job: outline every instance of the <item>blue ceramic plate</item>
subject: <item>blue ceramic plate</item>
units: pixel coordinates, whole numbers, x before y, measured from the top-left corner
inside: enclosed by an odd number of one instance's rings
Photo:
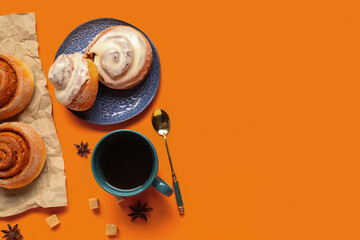
[[[157,92],[160,80],[160,62],[158,53],[153,43],[147,35],[137,28],[127,23],[117,19],[109,18],[99,18],[84,23],[75,29],[69,34],[61,45],[56,54],[55,59],[61,54],[71,54],[77,52],[83,53],[88,45],[98,33],[112,26],[119,25],[124,25],[133,27],[143,33],[150,43],[153,53],[153,59],[151,68],[146,78],[138,85],[132,89],[124,90],[117,90],[106,87],[99,81],[99,87],[98,94],[94,104],[91,108],[85,111],[70,111],[80,118],[84,120],[92,123],[105,125],[119,123],[127,120],[135,116],[141,112],[151,103]]]

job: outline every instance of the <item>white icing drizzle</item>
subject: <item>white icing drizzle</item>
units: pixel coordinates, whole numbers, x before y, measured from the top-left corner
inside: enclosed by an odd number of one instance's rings
[[[79,53],[75,53],[69,55],[61,54],[50,68],[48,76],[49,80],[55,87],[55,94],[56,98],[61,104],[65,105],[69,105],[76,96],[80,90],[83,84],[90,78],[89,73],[87,60],[85,59],[83,54]]]
[[[136,30],[129,27],[120,26],[110,30],[100,37],[88,51],[95,54],[94,62],[98,69],[99,74],[103,77],[101,80],[106,86],[117,89],[122,89],[133,84],[139,79],[132,79],[144,66],[146,58],[146,41],[142,35]]]

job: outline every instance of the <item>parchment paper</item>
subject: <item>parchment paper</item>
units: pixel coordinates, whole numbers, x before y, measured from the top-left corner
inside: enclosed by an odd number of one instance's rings
[[[28,185],[21,188],[9,190],[0,187],[0,217],[10,216],[21,213],[29,209],[37,207],[53,207],[66,206],[67,202],[65,181],[64,164],[60,145],[52,117],[52,105],[46,85],[47,81],[41,66],[41,63],[38,52],[38,45],[35,27],[35,17],[34,13],[28,13],[24,14],[15,14],[0,16],[0,52],[10,54],[25,62],[30,67],[34,74],[35,80],[35,89],[34,94],[29,104],[24,111],[13,117],[5,120],[22,122],[30,125],[36,129],[42,137],[45,143],[47,152],[47,158],[43,169],[38,178]]]

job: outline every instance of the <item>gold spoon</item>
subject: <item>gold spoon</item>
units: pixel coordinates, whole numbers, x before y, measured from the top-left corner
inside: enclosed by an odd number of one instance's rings
[[[152,114],[152,124],[154,128],[157,132],[160,135],[164,137],[166,148],[169,160],[172,173],[173,183],[176,198],[179,211],[182,215],[184,212],[184,208],[180,191],[179,184],[175,175],[171,159],[167,142],[167,135],[169,131],[170,127],[170,121],[169,117],[165,111],[161,109],[156,109]]]

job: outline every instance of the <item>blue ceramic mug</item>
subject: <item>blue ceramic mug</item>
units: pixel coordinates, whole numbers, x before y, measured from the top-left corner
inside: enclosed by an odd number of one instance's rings
[[[156,151],[150,140],[140,133],[132,130],[124,129],[120,129],[109,133],[100,140],[95,147],[92,155],[91,164],[93,175],[98,184],[106,191],[114,195],[124,197],[134,196],[142,192],[151,186],[167,196],[171,195],[173,191],[172,187],[157,176],[158,166],[158,159]],[[128,176],[130,180],[135,174],[142,174],[136,172],[139,166],[133,165],[129,162],[126,162],[128,157],[131,155],[130,150],[124,146],[128,142],[136,146],[138,144],[145,148],[147,156],[146,157],[147,165],[150,166],[147,170],[148,172],[140,185],[129,188],[118,187],[121,185],[114,186],[114,182],[118,177],[121,181],[126,182],[127,176],[131,171],[132,173]],[[113,161],[115,159],[117,165],[111,165],[110,170],[107,170],[107,161]],[[135,157],[138,157],[135,150]],[[123,139],[119,142],[117,139]],[[116,144],[122,144],[122,147]],[[118,173],[122,172],[121,175]]]

